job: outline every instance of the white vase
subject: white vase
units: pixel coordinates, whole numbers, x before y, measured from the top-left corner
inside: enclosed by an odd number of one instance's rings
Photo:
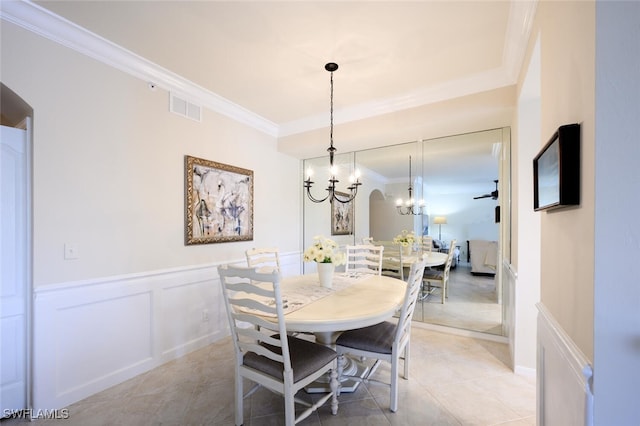
[[[335,267],[334,263],[317,263],[317,268],[320,284],[323,287],[328,288],[332,288],[332,284]]]
[[[410,244],[406,246],[403,246],[402,248],[404,257],[405,256],[410,256],[412,252],[412,245]]]

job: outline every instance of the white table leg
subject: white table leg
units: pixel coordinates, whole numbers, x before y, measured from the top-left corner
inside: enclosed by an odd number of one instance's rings
[[[363,364],[357,360],[345,355],[344,360],[343,374],[345,377],[339,378],[341,383],[341,393],[350,393],[355,392],[360,382],[352,379],[346,376],[353,376],[363,378],[368,374],[369,367]],[[335,344],[340,332],[315,332],[316,342],[335,349]],[[330,376],[322,377],[315,382],[305,388],[307,393],[326,393],[330,391],[329,383]]]

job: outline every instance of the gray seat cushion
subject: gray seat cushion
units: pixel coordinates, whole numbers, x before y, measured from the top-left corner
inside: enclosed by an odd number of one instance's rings
[[[328,347],[305,340],[293,337],[288,337],[288,342],[293,372],[293,380],[296,382],[310,375],[329,363],[337,357],[337,353]],[[284,367],[282,363],[270,359],[261,355],[250,352],[244,355],[243,361],[244,365],[260,371],[280,380],[282,380]],[[275,352],[281,354],[281,348],[263,344]]]
[[[423,280],[428,279],[437,279],[441,280],[443,277],[443,271],[425,269],[423,277]]]
[[[335,344],[345,347],[373,352],[384,354],[391,354],[396,328],[396,324],[389,322],[383,322],[375,325],[358,329],[347,331],[341,334]]]

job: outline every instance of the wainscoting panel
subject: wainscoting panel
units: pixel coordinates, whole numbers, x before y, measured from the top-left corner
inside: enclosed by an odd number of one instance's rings
[[[584,425],[591,426],[593,422],[593,401],[592,382],[593,370],[591,365],[583,354],[572,341],[545,307],[540,302],[537,306],[539,311],[538,320],[538,354],[537,365],[538,401],[537,424],[541,426],[565,425],[563,426]]]
[[[74,306],[58,307],[54,321],[55,330],[65,331],[58,334],[54,353],[57,360],[56,379],[56,388],[64,393],[72,392],[108,372],[121,371],[153,359],[151,327],[151,290],[140,293],[120,296],[88,303],[78,303]],[[110,355],[117,352],[117,356]]]
[[[216,263],[182,268],[50,285],[34,289],[33,408],[41,410],[62,408],[220,339],[228,335],[228,322],[221,293]],[[281,253],[281,264],[283,276],[299,274],[301,269],[301,253]],[[242,259],[232,263],[244,265],[246,261]]]

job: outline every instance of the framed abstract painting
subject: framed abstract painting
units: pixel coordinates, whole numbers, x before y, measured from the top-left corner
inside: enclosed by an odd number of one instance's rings
[[[331,235],[348,235],[353,233],[354,211],[354,207],[353,200],[346,203],[339,202],[335,200],[331,202]],[[338,192],[335,193],[345,199],[349,197],[349,194]]]
[[[185,244],[190,245],[253,240],[253,190],[254,182],[253,171],[204,159],[185,155]]]

